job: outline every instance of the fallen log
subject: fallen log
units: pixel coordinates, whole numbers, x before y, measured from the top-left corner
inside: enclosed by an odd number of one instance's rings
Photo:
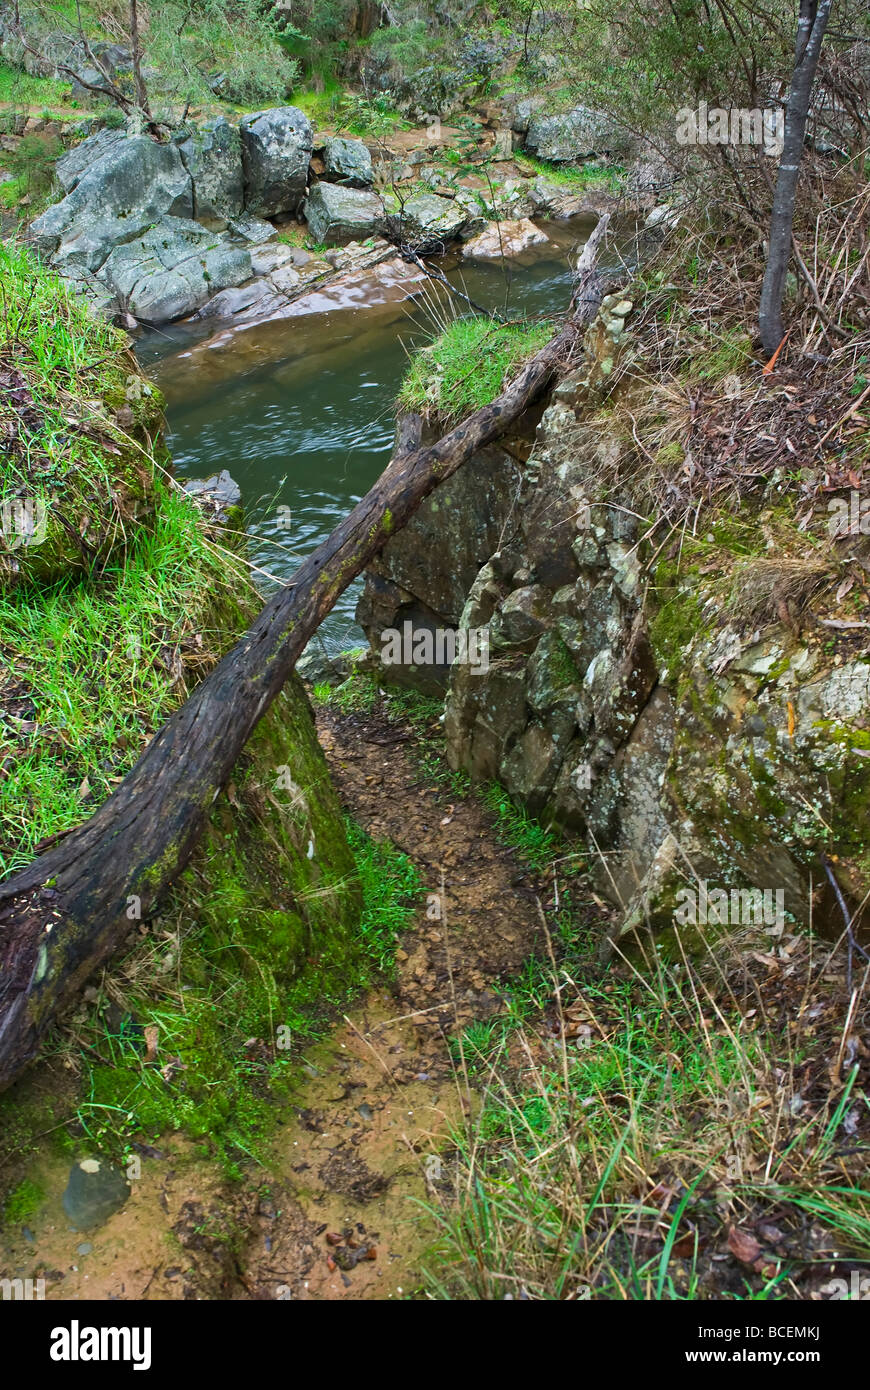
[[[242,638],[162,728],[112,795],[92,816],[27,866],[0,884],[0,1089],[8,1085],[36,1054],[42,1034],[56,1013],[125,939],[130,928],[128,901],[136,897],[143,917],[182,870],[204,826],[206,817],[251,733],[293,671],[298,657],[340,595],[390,538],[409,521],[423,500],[477,451],[500,436],[542,392],[576,346],[584,325],[593,317],[601,298],[594,263],[609,221],[605,215],[597,224],[578,262],[578,281],[564,326],[492,403],[471,415],[434,444],[423,448],[407,438],[371,490],[263,608]]]

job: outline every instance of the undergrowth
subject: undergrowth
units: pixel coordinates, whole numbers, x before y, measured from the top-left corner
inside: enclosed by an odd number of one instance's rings
[[[868,1145],[855,1137],[868,1117],[860,1086],[867,1062],[849,1057],[842,1038],[842,960],[804,936],[782,941],[759,963],[727,946],[700,963],[626,965],[604,976],[554,953],[549,977],[516,1016],[471,1026],[453,1052],[483,1097],[475,1119],[456,1137],[453,1204],[427,1206],[442,1231],[426,1276],[431,1297],[457,1299],[760,1300],[825,1296],[825,1279],[870,1256],[870,1192],[863,1180]],[[865,1009],[866,974],[859,991],[858,1017]]]

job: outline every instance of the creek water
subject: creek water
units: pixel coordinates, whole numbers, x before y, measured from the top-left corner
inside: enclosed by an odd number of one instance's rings
[[[169,447],[179,479],[206,477],[226,468],[241,488],[251,553],[264,594],[273,586],[267,575],[285,579],[367,491],[388,462],[393,441],[395,400],[411,350],[432,338],[433,318],[416,285],[384,285],[374,277],[369,295],[364,285],[343,296],[313,292],[295,304],[292,316],[233,331],[217,319],[148,333],[138,342],[138,358],[166,396]],[[542,225],[551,240],[512,261],[446,263],[447,278],[482,305],[534,319],[564,313],[570,294],[571,264],[594,224],[594,218]],[[359,583],[344,593],[319,634],[332,653],[358,644],[362,635],[353,620]]]

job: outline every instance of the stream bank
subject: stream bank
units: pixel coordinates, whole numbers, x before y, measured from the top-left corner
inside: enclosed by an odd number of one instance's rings
[[[276,1110],[272,1136],[230,1185],[187,1138],[169,1135],[132,1146],[141,1166],[126,1205],[93,1232],[74,1233],[59,1206],[70,1160],[45,1156],[33,1159],[28,1174],[45,1199],[15,1231],[4,1228],[6,1256],[18,1277],[44,1277],[47,1298],[201,1298],[316,1299],[403,1298],[420,1293],[424,1256],[439,1236],[439,1224],[423,1207],[448,1210],[454,1202],[451,1130],[464,1127],[480,1103],[449,1040],[472,1024],[511,1012],[511,979],[543,944],[538,894],[550,892],[497,836],[492,817],[474,797],[458,796],[419,761],[438,727],[437,715],[409,724],[378,712],[342,714],[328,705],[318,715],[318,734],[344,808],[374,841],[389,841],[415,861],[421,885],[413,920],[395,951],[395,979],[374,986],[320,1042],[295,1046],[295,1082]],[[268,1038],[251,1038],[247,1045],[253,1075],[274,1047]]]

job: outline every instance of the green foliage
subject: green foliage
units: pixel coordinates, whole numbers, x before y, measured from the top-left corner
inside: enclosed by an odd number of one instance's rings
[[[538,158],[524,153],[518,153],[514,158],[521,168],[545,178],[548,182],[580,192],[592,190],[603,190],[615,193],[620,191],[625,171],[622,166],[616,165],[603,166],[596,163],[586,164],[578,167],[554,165]]]
[[[60,106],[69,96],[72,87],[69,82],[44,77],[32,76],[22,68],[12,66],[4,59],[0,59],[0,103],[19,109],[38,107],[47,111]]]
[[[397,936],[409,926],[413,913],[413,901],[422,889],[422,880],[414,863],[405,855],[387,843],[376,843],[352,821],[347,819],[348,840],[355,855],[358,874],[362,885],[363,901],[359,930],[360,937],[371,968],[381,975],[392,976],[395,970],[394,953]]]
[[[544,826],[513,801],[505,790],[496,783],[490,783],[481,791],[481,799],[486,807],[496,818],[498,833],[503,842],[516,851],[535,872],[542,872],[549,867],[555,857],[560,839],[555,831]]]
[[[250,108],[280,103],[288,97],[299,78],[299,65],[281,46],[274,11],[257,0],[235,0],[231,8],[222,0],[170,0],[150,8],[150,21],[145,39],[146,60],[159,70],[161,84],[174,101],[213,101],[215,93],[239,106]]]
[[[661,7],[652,0],[590,0],[577,17],[564,51],[577,95],[597,109],[611,112],[636,130],[673,129],[676,110],[685,105],[695,106],[700,99],[748,107],[765,106],[772,82],[789,79],[794,43],[794,6],[779,0],[762,10],[742,8],[739,28],[726,5],[717,0],[704,7],[691,0],[678,0],[673,6]]]
[[[58,136],[34,133],[22,136],[15,149],[4,152],[3,161],[14,178],[0,185],[0,203],[9,209],[25,197],[27,218],[32,218],[49,202],[54,180],[54,164],[64,149]]]
[[[399,392],[399,403],[403,409],[436,414],[445,420],[462,418],[494,400],[524,363],[547,343],[555,331],[552,323],[527,324],[517,323],[501,325],[487,319],[476,317],[455,320],[429,345],[419,350],[412,358]]]
[[[339,129],[345,129],[354,135],[384,141],[395,130],[405,128],[407,124],[394,108],[394,94],[387,89],[372,97],[362,93],[346,93],[339,104]]]

